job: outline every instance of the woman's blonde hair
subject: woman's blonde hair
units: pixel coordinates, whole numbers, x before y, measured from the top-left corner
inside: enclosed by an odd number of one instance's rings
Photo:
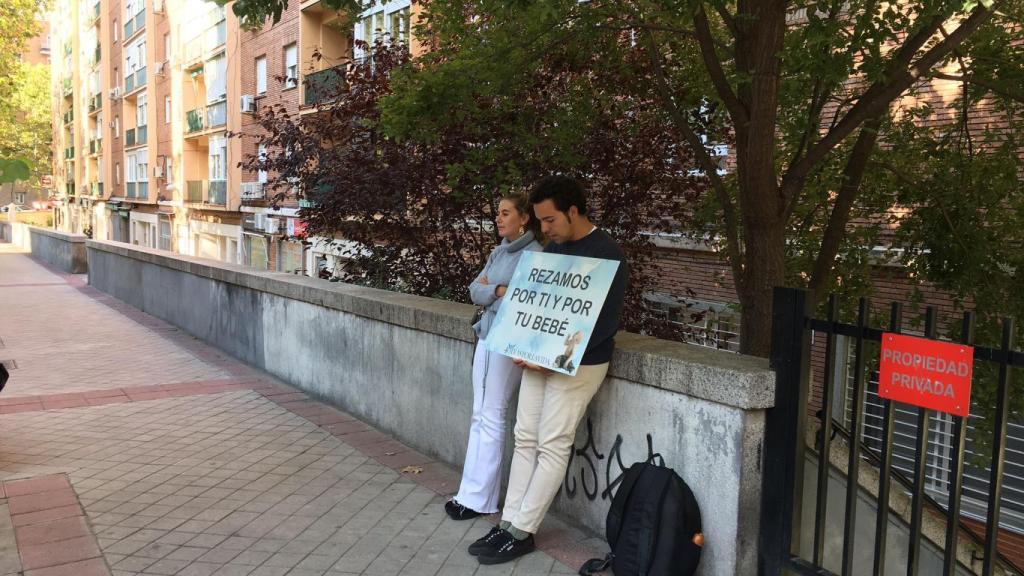
[[[533,233],[534,237],[538,242],[543,242],[542,235],[540,229],[540,223],[533,212],[532,206],[528,192],[512,192],[502,196],[500,200],[509,201],[520,215],[526,215],[528,218],[525,228]]]

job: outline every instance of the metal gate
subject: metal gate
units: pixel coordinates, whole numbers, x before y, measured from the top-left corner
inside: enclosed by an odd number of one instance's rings
[[[903,333],[903,307],[898,303],[890,304],[888,325],[884,329],[870,326],[871,306],[867,299],[860,299],[856,323],[840,323],[836,297],[830,297],[825,320],[809,316],[806,291],[778,287],[774,295],[771,363],[776,375],[776,406],[767,413],[762,495],[760,576],[774,576],[785,573],[831,576],[838,574],[825,568],[825,532],[830,473],[845,475],[846,486],[842,522],[842,556],[838,573],[847,576],[868,571],[866,566],[854,566],[854,538],[859,523],[874,524],[871,574],[885,574],[890,520],[890,495],[901,489],[910,499],[908,548],[898,551],[906,560],[905,575],[921,574],[922,530],[925,512],[945,518],[945,541],[934,543],[942,560],[942,574],[1021,574],[1021,570],[997,549],[1010,416],[1011,372],[1024,366],[1024,353],[1013,349],[1014,320],[1003,319],[1001,345],[997,348],[974,347],[975,366],[987,363],[996,369],[994,419],[983,536],[972,531],[963,520],[961,506],[965,477],[968,418],[938,413],[875,397],[866,403],[873,381],[871,370],[883,332]],[[850,344],[852,357],[848,409],[834,415],[835,395],[844,389],[836,386],[837,343],[841,338]],[[906,447],[894,446],[893,435],[901,424],[896,414],[909,411],[916,413],[916,426],[909,428],[915,436],[910,474],[894,466],[894,457],[907,457]],[[928,453],[930,434],[934,439],[936,427],[945,430],[949,438],[943,464],[945,494],[939,494],[929,467],[935,465],[936,452]],[[812,396],[810,370],[812,336],[824,336],[824,366],[820,398]],[[863,466],[874,467],[879,482],[874,490],[874,519],[858,512],[858,500],[866,494],[858,480]],[[806,457],[817,453],[814,502],[803,503],[803,480]],[[957,564],[957,543],[966,539],[982,551],[975,567]],[[934,339],[938,330],[936,309],[927,308],[922,337]],[[846,444],[845,472],[831,464],[836,437]],[[973,344],[973,314],[966,312],[961,322],[961,343]],[[813,527],[800,525],[804,506],[813,506]],[[799,549],[801,531],[813,530],[810,549]],[[813,400],[822,406],[809,423],[809,403]],[[815,432],[813,443],[807,441],[808,424]],[[865,418],[871,418],[874,425],[865,426]]]

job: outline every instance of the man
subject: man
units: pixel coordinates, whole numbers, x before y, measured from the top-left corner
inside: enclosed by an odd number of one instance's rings
[[[534,550],[534,535],[558,491],[565,474],[576,431],[589,403],[600,387],[606,375],[613,350],[628,279],[628,267],[621,249],[605,231],[599,229],[589,220],[586,196],[580,184],[570,177],[555,175],[541,180],[533,189],[530,199],[544,235],[549,241],[544,251],[550,253],[614,260],[620,263],[575,376],[558,373],[518,360],[516,364],[524,368],[519,397],[515,435],[515,447],[501,523],[469,547],[470,554],[477,555],[481,564],[498,564],[511,561]]]

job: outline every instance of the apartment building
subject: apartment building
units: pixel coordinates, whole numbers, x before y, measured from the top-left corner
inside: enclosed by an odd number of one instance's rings
[[[53,61],[55,133],[55,177],[59,203],[54,217],[60,228],[101,238],[237,262],[240,227],[238,189],[227,186],[231,171],[228,156],[239,157],[228,140],[226,131],[238,125],[238,110],[233,116],[227,104],[229,91],[237,94],[238,75],[231,76],[227,67],[228,51],[238,52],[238,21],[215,4],[196,0],[57,0],[53,17],[55,42],[63,56]]]
[[[293,114],[313,114],[327,84],[340,81],[336,70],[363,56],[352,40],[370,41],[386,33],[411,45],[410,20],[413,8],[409,0],[374,2],[354,21],[323,7],[319,0],[291,3],[279,22],[257,31],[242,31],[232,12],[205,0],[57,0],[53,15],[55,44],[63,55],[52,62],[54,90],[54,171],[58,202],[54,220],[60,228],[101,238],[285,272],[316,274],[315,256],[303,248],[299,201],[292,196],[276,209],[270,207],[267,172],[242,170],[238,165],[246,156],[260,153],[255,140],[259,128],[251,115],[258,107],[280,104]],[[230,133],[245,133],[246,138],[229,138]]]

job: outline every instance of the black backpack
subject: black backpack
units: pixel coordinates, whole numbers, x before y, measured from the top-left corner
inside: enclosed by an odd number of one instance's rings
[[[690,576],[695,573],[701,556],[703,541],[700,510],[691,490],[675,471],[664,466],[662,456],[655,454],[647,461],[633,464],[624,474],[622,481],[613,499],[606,521],[606,536],[612,552],[603,559],[598,558],[587,561],[579,570],[580,576],[587,576],[611,568],[614,576]],[[653,463],[656,457],[661,464]]]
[[[0,391],[2,391],[9,377],[9,373],[4,363],[0,361]]]

